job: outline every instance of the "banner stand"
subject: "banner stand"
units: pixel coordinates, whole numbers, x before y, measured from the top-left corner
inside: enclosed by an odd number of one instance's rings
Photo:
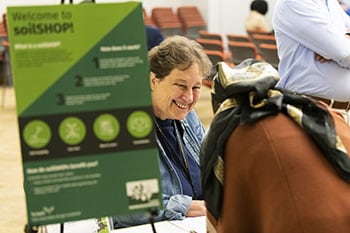
[[[152,228],[152,232],[155,233],[156,233],[156,231],[154,223],[154,217],[158,215],[158,210],[154,209],[156,210],[150,210],[150,216],[149,220]]]
[[[24,232],[27,233],[43,233],[47,232],[45,231],[44,230],[43,227],[39,226],[32,226],[28,224],[26,224],[24,228]],[[61,223],[60,226],[60,233],[64,233],[64,223]],[[69,4],[73,4],[73,0],[69,0]],[[64,4],[65,2],[65,0],[61,0],[61,4]],[[94,3],[95,3],[95,0],[90,1]],[[43,230],[41,230],[42,228]]]
[[[46,226],[44,225],[30,225],[28,222],[24,227],[24,233],[48,233],[48,230]],[[153,233],[156,233],[155,224],[154,218],[158,215],[159,211],[159,209],[157,208],[150,208],[149,210],[148,208],[149,218],[149,224],[151,224],[152,230]],[[59,223],[59,233],[64,233],[64,224],[66,223],[62,222],[64,223]],[[94,0],[81,0],[83,1],[79,3],[96,3],[96,1]],[[66,4],[73,4],[73,0],[69,0],[69,3]],[[59,4],[65,4],[65,0],[61,0],[61,3]]]

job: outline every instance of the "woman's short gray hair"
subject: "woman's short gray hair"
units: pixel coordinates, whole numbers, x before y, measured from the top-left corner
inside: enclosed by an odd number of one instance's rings
[[[184,36],[176,35],[174,36],[168,37],[159,45],[151,49],[148,53],[148,58],[150,69],[150,71],[154,73],[157,78],[161,79],[170,74],[171,71],[176,68],[183,71],[189,68],[193,64],[198,64],[204,78],[208,77],[212,68],[212,64],[210,60],[203,49],[203,47],[197,42]]]

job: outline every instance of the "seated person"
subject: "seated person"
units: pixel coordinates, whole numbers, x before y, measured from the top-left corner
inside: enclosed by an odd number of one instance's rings
[[[274,88],[279,77],[277,72],[269,63],[249,59],[232,69],[224,63],[218,63],[218,72],[214,78],[213,99],[213,108],[217,111],[202,145],[201,154],[201,163],[202,185],[207,208],[207,232],[212,233],[297,233],[301,232],[314,233],[348,233],[350,229],[350,159],[347,152],[350,148],[350,129],[342,116],[321,102]]]
[[[250,7],[250,11],[248,15],[245,20],[245,27],[246,31],[249,31],[262,33],[271,34],[273,33],[271,28],[269,27],[267,22],[266,15],[268,11],[268,2],[264,0],[255,0],[251,2]]]
[[[164,38],[160,31],[157,27],[149,25],[145,25],[147,41],[148,51],[152,49],[154,47],[160,44],[164,39]]]
[[[211,71],[211,62],[199,44],[195,41],[182,36],[168,37],[155,47],[148,52],[148,57],[150,68],[150,85],[154,117],[154,124],[157,132],[156,139],[159,152],[160,172],[162,180],[162,192],[164,209],[160,210],[158,214],[150,221],[173,220],[181,220],[188,216],[205,216],[206,210],[202,195],[199,160],[200,147],[204,133],[204,128],[194,109],[196,103],[199,99],[202,85],[202,79],[208,76]],[[142,213],[131,216],[123,216],[113,217],[113,222],[114,228],[118,228],[147,223],[149,222],[151,216]]]

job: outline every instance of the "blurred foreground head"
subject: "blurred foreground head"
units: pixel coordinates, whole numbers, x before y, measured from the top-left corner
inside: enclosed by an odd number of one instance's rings
[[[256,92],[257,96],[262,96],[266,95],[266,91],[274,86],[280,78],[277,71],[271,64],[253,59],[248,59],[231,69],[224,61],[217,64],[217,73],[213,78],[212,101],[212,107],[215,114],[223,102],[225,102],[222,107],[222,110],[226,108],[228,104],[237,104],[236,99],[237,97],[250,91]]]
[[[213,107],[216,112],[201,146],[201,171],[202,185],[207,211],[207,233],[249,233],[253,232],[268,233],[276,232],[291,233],[301,232],[316,233],[348,233],[350,228],[350,158],[347,151],[350,151],[350,128],[341,115],[323,103],[306,97],[275,88],[278,77],[277,71],[265,62],[250,59],[233,68],[229,67],[224,63],[218,63],[218,71],[213,81]]]

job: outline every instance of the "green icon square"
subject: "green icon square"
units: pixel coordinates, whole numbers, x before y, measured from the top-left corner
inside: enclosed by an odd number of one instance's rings
[[[28,123],[25,127],[23,132],[24,142],[30,147],[35,149],[39,149],[43,148],[50,142],[51,138],[51,130],[48,124],[45,122],[41,120],[33,120]]]
[[[76,145],[82,142],[86,135],[86,128],[84,122],[80,119],[76,117],[68,117],[61,122],[59,128],[59,134],[62,141],[69,145]]]
[[[143,138],[147,136],[151,133],[153,126],[152,118],[151,117],[147,112],[141,111],[136,111],[132,113],[128,116],[127,123],[127,129],[132,136],[136,138]]]
[[[106,142],[114,140],[118,135],[120,131],[120,125],[118,121],[113,115],[109,114],[102,114],[95,119],[93,127],[94,131],[96,137],[102,141]]]

